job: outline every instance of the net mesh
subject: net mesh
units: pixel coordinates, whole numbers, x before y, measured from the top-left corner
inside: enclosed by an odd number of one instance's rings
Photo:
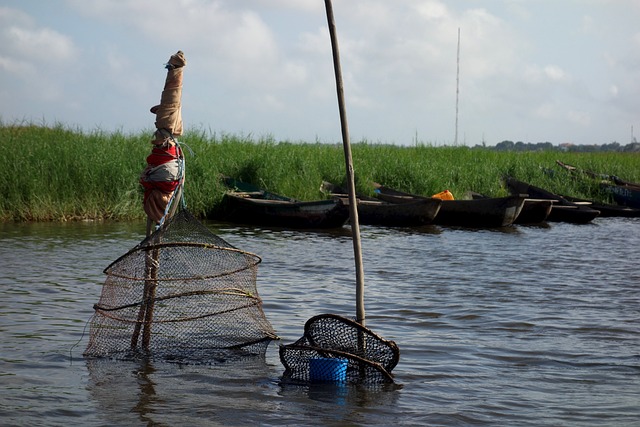
[[[323,314],[310,318],[305,325],[304,334],[300,339],[291,344],[281,346],[279,351],[281,361],[285,368],[283,380],[287,381],[307,383],[324,378],[328,381],[335,381],[337,373],[331,363],[315,364],[326,372],[312,372],[311,362],[326,358],[346,360],[347,364],[346,373],[342,374],[339,380],[348,383],[360,383],[369,384],[393,382],[392,371],[399,361],[399,350],[395,342],[383,339],[367,328],[352,320],[333,314]]]
[[[90,339],[84,355],[88,357],[134,357],[142,354],[156,358],[186,362],[206,361],[226,350],[264,354],[270,340],[279,339],[264,314],[256,283],[258,265],[261,261],[260,257],[236,248],[211,232],[184,208],[166,224],[105,269],[107,277],[98,303],[94,305],[95,312],[90,321]]]

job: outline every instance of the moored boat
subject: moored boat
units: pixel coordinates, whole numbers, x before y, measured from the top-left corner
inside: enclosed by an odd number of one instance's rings
[[[513,224],[537,224],[546,222],[552,210],[553,202],[549,200],[525,198],[522,210],[515,220]]]
[[[557,222],[566,222],[582,224],[590,222],[600,215],[600,211],[593,209],[587,205],[580,204],[571,202],[561,196],[508,176],[505,180],[505,184],[511,193],[521,195],[526,194],[529,198],[544,199],[553,201],[552,207],[546,221]]]
[[[503,227],[512,225],[522,210],[526,197],[517,195],[504,197],[463,200],[443,200],[438,213],[434,219],[432,224],[467,227]],[[376,183],[376,196],[383,200],[393,203],[408,203],[420,199],[425,199],[430,197],[399,191]]]
[[[413,227],[431,224],[439,211],[441,204],[441,199],[426,198],[403,204],[395,204],[358,194],[357,201],[358,220],[361,225],[366,225],[392,227]],[[321,191],[330,195],[335,198],[347,198],[347,192],[342,188],[326,181],[322,183]]]
[[[640,183],[636,183],[624,180],[614,175],[603,174],[599,174],[592,171],[580,169],[557,160],[556,163],[564,169],[576,176],[583,174],[592,179],[599,180],[600,187],[606,192],[610,194],[612,198],[617,205],[597,203],[593,202],[592,203],[594,209],[601,208],[601,216],[616,216],[633,217],[637,216],[635,212],[616,208],[619,206],[635,209],[640,209]]]
[[[513,224],[538,224],[546,221],[552,209],[553,201],[545,199],[536,199],[526,198],[523,205],[522,209]],[[478,193],[472,192],[471,194],[474,199],[486,198],[489,197]]]
[[[600,217],[625,217],[629,218],[636,217],[640,217],[640,208],[634,208],[612,204],[600,203],[595,201],[563,195],[564,198],[573,203],[582,204],[596,210],[600,211]]]
[[[640,210],[640,186],[632,185],[622,185],[602,184],[603,189],[611,194],[612,198],[617,204]]]
[[[222,180],[229,189],[223,197],[223,215],[222,219],[229,222],[300,229],[333,228],[343,227],[349,216],[348,208],[344,200],[340,198],[312,201],[301,201],[266,191],[251,184],[239,181],[225,176]]]

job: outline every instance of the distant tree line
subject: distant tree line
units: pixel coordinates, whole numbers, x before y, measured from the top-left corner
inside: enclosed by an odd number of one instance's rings
[[[558,145],[554,145],[549,142],[525,143],[521,141],[516,142],[505,140],[493,146],[481,145],[477,145],[473,148],[480,148],[501,151],[551,151],[574,152],[640,152],[640,143],[635,141],[624,146],[617,142],[612,142],[607,144],[597,145],[584,145],[565,143]]]

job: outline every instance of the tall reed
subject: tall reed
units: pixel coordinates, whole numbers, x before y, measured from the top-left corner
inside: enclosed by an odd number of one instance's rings
[[[150,150],[151,129],[136,133],[108,132],[98,129],[87,132],[62,125],[0,124],[0,147],[3,151],[0,186],[0,220],[35,221],[80,219],[106,219],[127,220],[143,218],[142,193],[138,180]],[[373,194],[372,181],[414,193],[430,195],[449,188],[456,198],[465,198],[470,190],[494,197],[507,194],[501,179],[509,175],[555,192],[606,201],[607,195],[600,193],[596,180],[571,178],[569,173],[555,165],[556,160],[599,173],[616,175],[629,181],[640,182],[640,155],[628,153],[565,153],[554,151],[530,152],[500,152],[484,149],[422,145],[406,147],[362,142],[352,143],[353,162],[358,193]],[[311,200],[324,197],[319,188],[322,180],[342,184],[346,173],[342,143],[297,143],[264,137],[212,133],[203,129],[190,129],[181,138],[186,154],[186,204],[199,217],[215,217],[225,190],[219,180],[221,174],[256,184],[271,191],[303,200]]]

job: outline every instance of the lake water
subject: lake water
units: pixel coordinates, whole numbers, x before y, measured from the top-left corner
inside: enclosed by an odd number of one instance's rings
[[[417,230],[361,227],[366,289],[367,326],[381,336],[397,342],[402,356],[394,371],[397,387],[290,386],[279,382],[284,369],[278,357],[278,342],[271,343],[264,358],[196,366],[83,359],[88,337],[87,324],[105,281],[104,268],[139,242],[145,233],[143,223],[0,224],[0,382],[0,425],[121,426],[307,425],[354,426],[386,425],[640,426],[640,219],[601,218],[588,225],[562,224],[486,230],[428,227]],[[207,223],[210,229],[236,247],[262,256],[257,283],[266,314],[285,345],[299,339],[306,319],[323,312],[355,316],[355,274],[350,228],[337,232],[290,231]]]

